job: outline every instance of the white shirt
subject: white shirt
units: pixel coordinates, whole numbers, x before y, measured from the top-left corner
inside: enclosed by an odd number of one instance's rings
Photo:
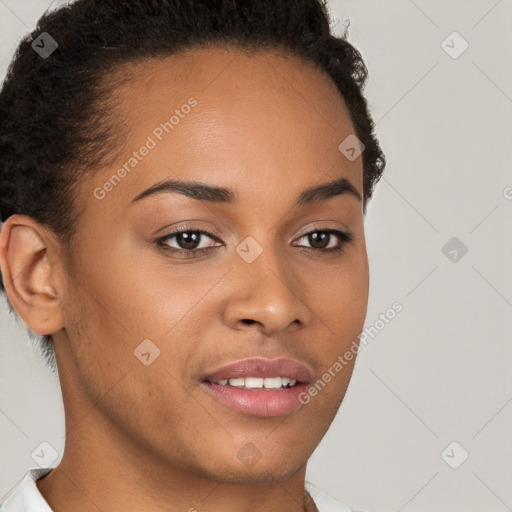
[[[44,498],[36,485],[36,481],[50,472],[54,468],[33,468],[28,471],[20,482],[5,498],[0,505],[0,512],[53,512]],[[324,491],[317,487],[311,481],[305,480],[306,489],[314,500],[319,512],[365,512],[363,511],[354,509],[342,504],[331,497]]]

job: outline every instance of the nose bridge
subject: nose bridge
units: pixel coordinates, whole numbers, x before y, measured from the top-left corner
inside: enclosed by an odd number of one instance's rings
[[[288,286],[289,274],[290,266],[285,264],[284,257],[284,249],[279,242],[275,240],[275,234],[274,230],[270,230],[264,231],[263,229],[256,233],[247,236],[237,247],[236,252],[243,262],[239,262],[245,272],[242,273],[248,274],[251,282],[255,279],[262,279],[267,282],[274,282],[287,289],[286,293],[290,293]]]
[[[238,268],[236,273],[239,286],[234,290],[229,304],[227,313],[229,322],[234,323],[239,322],[256,321],[269,331],[282,330],[295,321],[306,323],[308,310],[299,295],[297,283],[300,281],[292,273],[292,267],[285,261],[282,247],[273,241],[273,231],[246,237],[236,248],[237,256],[240,260],[235,264]]]

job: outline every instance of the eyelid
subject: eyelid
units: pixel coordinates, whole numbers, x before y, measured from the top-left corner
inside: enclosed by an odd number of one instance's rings
[[[167,237],[171,235],[178,234],[182,232],[198,232],[214,238],[220,239],[222,235],[214,228],[210,226],[204,229],[193,223],[197,221],[187,221],[184,223],[170,229],[169,229],[162,234],[157,237],[155,241]]]
[[[322,231],[339,231],[344,233],[350,235],[352,234],[350,230],[347,225],[339,221],[325,220],[320,220],[318,221],[314,221],[314,223],[309,223],[304,229],[303,233],[297,236],[300,237],[307,235],[313,232]],[[329,223],[334,222],[340,226],[335,227],[327,226],[322,224],[318,225],[318,223]]]

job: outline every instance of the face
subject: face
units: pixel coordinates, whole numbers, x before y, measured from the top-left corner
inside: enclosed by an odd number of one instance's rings
[[[116,163],[95,173],[81,188],[77,206],[82,210],[76,241],[67,261],[67,281],[62,303],[63,329],[54,336],[65,402],[67,428],[72,432],[91,432],[107,446],[125,443],[154,461],[220,481],[245,483],[282,479],[304,466],[335,417],[351,376],[354,358],[337,371],[332,370],[338,358],[350,349],[363,327],[368,297],[368,269],[363,220],[362,158],[347,160],[337,146],[354,131],[345,103],[329,77],[298,59],[261,52],[251,57],[237,51],[217,49],[191,52],[138,65],[131,70],[136,79],[115,92],[120,101],[116,115],[129,129],[128,140],[118,141],[125,149]],[[287,358],[305,365],[311,375],[311,385],[323,379],[315,394],[288,412],[265,415],[243,412],[223,403],[205,387],[204,377],[218,368],[249,357]],[[193,182],[230,190],[221,194],[182,192],[170,188],[149,194],[144,191],[167,180]],[[305,190],[345,179],[335,193],[298,201]],[[331,379],[322,378],[331,368]]]

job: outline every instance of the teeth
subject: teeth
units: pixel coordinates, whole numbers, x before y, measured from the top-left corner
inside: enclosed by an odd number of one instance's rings
[[[249,377],[237,377],[239,378],[222,379],[214,383],[225,386],[228,385],[235,387],[244,387],[247,389],[279,389],[285,387],[291,387],[296,384],[297,380],[284,377],[269,377],[265,378]]]
[[[232,378],[228,380],[229,384],[229,385],[237,387],[243,387],[245,383],[245,379],[243,378]]]
[[[248,388],[262,388],[264,384],[265,379],[261,378],[247,377],[245,379],[245,387]],[[230,379],[230,383],[231,385],[231,381]]]
[[[284,385],[286,385],[282,378],[278,377],[272,377],[270,378],[265,378],[263,383],[262,383],[265,388],[278,389],[282,387]],[[247,386],[247,381],[246,383],[246,388]]]

